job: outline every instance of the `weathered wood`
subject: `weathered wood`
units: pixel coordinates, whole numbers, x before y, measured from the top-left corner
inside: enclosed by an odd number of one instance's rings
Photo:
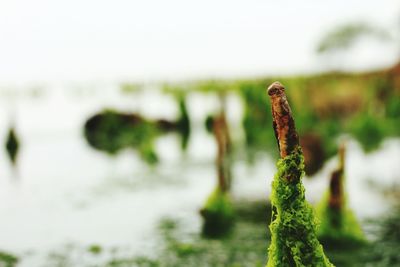
[[[213,123],[213,129],[217,144],[217,151],[216,164],[218,171],[218,184],[222,191],[229,191],[231,184],[231,178],[229,161],[230,139],[225,114],[223,111],[221,114],[215,117]]]
[[[274,82],[268,87],[267,92],[270,97],[271,103],[273,122],[273,126],[278,144],[279,149],[281,158],[285,158],[285,157],[293,152],[299,145],[299,138],[295,128],[295,124],[292,115],[291,109],[287,100],[284,86],[278,82]]]
[[[345,145],[346,144],[342,143],[339,148],[338,154],[339,158],[339,165],[337,169],[332,173],[330,181],[330,185],[329,206],[330,208],[336,211],[340,211],[343,208],[344,204],[344,194],[343,185],[345,161]]]

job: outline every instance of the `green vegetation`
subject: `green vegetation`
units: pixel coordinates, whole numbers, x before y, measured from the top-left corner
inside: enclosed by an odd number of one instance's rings
[[[85,136],[90,145],[97,149],[113,154],[114,154],[125,148],[133,148],[137,149],[141,157],[150,164],[158,162],[158,158],[154,150],[154,141],[159,133],[157,127],[151,123],[134,114],[122,114],[112,110],[106,110],[103,112],[95,115],[88,120],[85,125]]]
[[[223,145],[224,152],[217,159],[218,184],[207,200],[201,212],[204,220],[200,235],[200,228],[188,234],[178,220],[164,220],[159,230],[162,238],[162,247],[155,249],[150,256],[131,254],[117,255],[104,246],[95,244],[78,251],[83,255],[106,261],[99,264],[87,263],[87,266],[150,266],[175,267],[230,266],[234,267],[265,266],[267,259],[265,250],[269,244],[268,266],[332,266],[330,261],[338,266],[396,266],[400,264],[399,250],[400,246],[400,211],[395,208],[390,216],[379,218],[377,238],[368,244],[355,217],[347,205],[347,195],[343,194],[342,209],[330,209],[330,193],[325,194],[316,212],[321,224],[315,222],[312,207],[305,201],[305,191],[302,180],[306,166],[304,158],[313,153],[311,163],[317,166],[306,172],[311,175],[323,166],[323,161],[337,153],[337,138],[344,133],[350,134],[360,142],[365,151],[371,151],[379,147],[385,138],[400,135],[400,98],[398,74],[390,71],[363,74],[345,74],[335,73],[305,77],[289,77],[281,80],[294,89],[287,93],[297,123],[300,141],[310,138],[309,142],[302,143],[303,149],[299,147],[277,162],[278,171],[272,183],[271,208],[263,199],[263,205],[234,201],[229,191],[230,183],[229,169],[225,166],[228,148]],[[156,139],[166,133],[175,132],[182,136],[182,149],[187,148],[190,132],[190,123],[184,95],[190,91],[176,94],[181,116],[175,121],[149,120],[140,115],[111,110],[106,110],[93,116],[85,123],[85,136],[90,146],[113,155],[124,149],[135,149],[143,160],[151,164],[157,163],[158,159],[154,146]],[[188,85],[188,89],[209,93],[218,94],[222,91],[236,94],[242,98],[244,110],[243,124],[245,133],[246,151],[267,151],[277,156],[275,147],[277,142],[274,133],[268,126],[274,123],[268,113],[271,108],[263,89],[266,79],[236,81],[209,81]],[[11,127],[7,139],[7,150],[12,162],[16,161],[19,144],[15,129]],[[82,266],[71,257],[62,251],[51,258],[49,266]],[[16,266],[19,258],[6,253],[0,253],[0,266]],[[129,85],[120,90],[133,95],[139,88]],[[208,130],[213,133],[215,118],[208,117],[206,123]],[[271,234],[265,226],[268,212],[272,213]],[[317,234],[324,245],[324,250],[317,239]],[[321,149],[314,149],[317,143]],[[60,263],[52,265],[52,261]]]
[[[312,135],[320,140],[320,151],[318,155],[312,155],[305,153],[307,168],[309,164],[316,166],[310,173],[307,169],[307,174],[312,174],[322,167],[325,160],[337,154],[337,138],[343,134],[349,134],[360,142],[365,151],[369,152],[379,147],[385,137],[400,136],[400,131],[398,125],[400,121],[400,92],[397,88],[400,83],[398,79],[400,67],[396,66],[388,70],[363,74],[328,73],[319,75],[296,77],[283,77],[279,79],[292,89],[286,94],[291,101],[291,107],[298,125],[298,131],[301,140],[306,136]],[[266,100],[266,96],[262,89],[266,83],[273,82],[267,79],[252,79],[254,80],[218,81],[195,83],[187,85],[185,89],[210,93],[212,92],[219,93],[221,89],[225,92],[235,92],[242,98],[244,107],[243,127],[245,132],[246,151],[252,156],[257,151],[267,151],[277,157],[277,154],[274,149],[276,142],[272,131],[263,126],[272,124],[272,120],[267,113],[270,107]],[[313,142],[308,142],[309,147],[303,147],[303,152],[314,151]],[[310,162],[310,155],[314,160]]]
[[[137,266],[157,266],[174,267],[179,266],[192,267],[204,267],[209,266],[222,267],[226,266],[247,267],[259,267],[264,266],[266,261],[265,250],[268,244],[265,238],[268,233],[263,225],[268,215],[269,207],[265,205],[265,201],[243,201],[233,202],[237,216],[236,227],[232,230],[230,234],[218,239],[208,239],[194,233],[187,233],[185,234],[179,221],[164,221],[160,229],[164,238],[165,246],[153,260],[148,259],[153,265],[144,264],[142,259],[142,263]]]
[[[333,266],[325,255],[322,247],[317,238],[316,231],[316,225],[313,210],[310,204],[305,200],[305,189],[302,182],[302,178],[304,175],[304,159],[300,145],[291,108],[286,97],[285,88],[280,82],[274,82],[268,88],[267,92],[270,98],[274,133],[277,141],[281,159],[280,157],[277,164],[278,171],[274,177],[272,184],[271,199],[271,203],[273,210],[272,217],[272,221],[270,225],[271,237],[271,243],[268,250],[268,260],[267,267],[272,267],[281,266],[285,267],[298,266]]]
[[[216,165],[218,182],[216,188],[208,198],[203,209],[201,210],[201,214],[204,220],[203,227],[203,234],[208,237],[219,237],[228,234],[231,230],[234,224],[235,216],[231,200],[230,191],[232,183],[231,170],[231,161],[230,157],[231,149],[231,145],[230,136],[226,119],[223,101],[220,114],[216,116],[206,118],[206,129],[213,132],[217,145]]]
[[[181,144],[182,149],[184,150],[187,148],[190,134],[190,121],[188,112],[187,107],[185,102],[185,98],[183,95],[179,95],[178,98],[179,111],[180,116],[176,124],[177,131],[181,134],[182,139]]]
[[[272,125],[272,120],[269,116],[265,116],[270,109],[265,93],[259,88],[263,88],[265,82],[252,82],[248,81],[246,82],[239,83],[239,91],[243,99],[244,107],[244,112],[243,125],[245,132],[246,143],[250,153],[259,150],[268,150],[272,152],[276,144],[275,138],[273,132],[264,125]]]
[[[13,128],[12,126],[9,130],[6,141],[6,150],[8,155],[10,159],[12,164],[15,165],[17,160],[17,156],[20,144],[16,134],[14,126]]]
[[[348,207],[347,196],[344,185],[345,185],[345,145],[343,142],[339,149],[338,158],[339,162],[338,167],[334,172],[333,170],[330,180],[330,185],[328,190],[317,209],[317,215],[321,223],[318,228],[318,236],[325,246],[336,246],[341,247],[346,246],[348,247],[361,245],[366,242],[366,240],[359,224],[352,210]]]
[[[222,236],[228,234],[231,230],[234,223],[235,217],[235,213],[232,204],[230,194],[226,191],[222,191],[218,186],[214,191],[208,198],[204,207],[201,211],[201,215],[202,215],[204,219],[203,230],[203,234],[208,237],[215,237]]]
[[[94,254],[100,254],[102,251],[102,247],[98,245],[94,244],[88,247],[88,251]]]
[[[338,210],[333,209],[329,208],[329,194],[325,194],[324,198],[319,204],[317,208],[317,216],[320,223],[318,226],[318,237],[325,246],[356,246],[361,245],[366,242],[366,240],[359,224],[352,210],[346,205],[342,209]],[[346,197],[345,198],[345,204],[346,204]]]
[[[383,30],[376,27],[362,22],[357,23],[347,24],[342,25],[328,33],[321,41],[316,50],[320,53],[324,53],[335,50],[342,50],[347,49],[353,45],[359,39],[364,36],[370,36],[375,38],[379,40],[387,40],[390,38],[388,33]]]
[[[154,164],[158,162],[158,157],[154,148],[155,139],[167,132],[178,132],[182,137],[182,148],[186,149],[190,133],[190,121],[183,96],[178,101],[179,106],[180,116],[177,121],[169,121],[161,119],[154,121],[144,118],[138,114],[130,113],[124,113],[113,110],[105,110],[93,116],[87,120],[84,126],[84,135],[89,144],[95,148],[113,155],[124,149],[129,148],[137,150],[144,161],[150,164]]]
[[[86,247],[65,247],[60,250],[49,255],[46,266],[73,267],[77,266],[88,267],[94,266],[105,267],[188,267],[260,267],[265,266],[267,259],[265,251],[269,244],[270,233],[265,225],[265,221],[270,221],[271,206],[267,205],[266,199],[250,200],[241,199],[232,203],[237,215],[235,225],[230,234],[218,239],[205,238],[196,230],[187,230],[186,226],[189,222],[175,218],[165,218],[160,221],[157,232],[161,239],[157,246],[151,250],[150,256],[144,253],[137,255],[134,251],[130,252],[121,247],[122,252],[117,248],[102,248],[101,253],[95,254]],[[341,267],[364,266],[392,267],[399,263],[398,256],[399,242],[390,238],[390,242],[381,242],[381,236],[377,242],[358,248],[329,248],[323,249],[333,263]],[[392,219],[390,234],[398,233],[398,217]],[[81,258],[98,259],[95,264],[89,262],[83,263]],[[381,222],[376,222],[380,230],[387,229],[386,225]],[[397,261],[388,261],[389,257],[393,258],[397,257]]]
[[[316,226],[312,207],[305,201],[305,190],[300,177],[304,174],[303,156],[299,147],[295,152],[277,162],[278,171],[274,178],[272,185],[271,202],[273,209],[273,220],[270,226],[272,239],[269,249],[269,256],[268,267],[277,266],[333,266],[324,254],[323,249],[317,239],[316,232]],[[288,182],[286,178],[293,175],[300,178],[296,182]]]
[[[248,200],[242,199],[232,203],[237,215],[236,227],[227,235],[222,238],[206,238],[196,229],[188,231],[186,227],[189,222],[175,218],[165,218],[160,221],[157,232],[161,240],[151,250],[151,255],[142,250],[139,255],[134,251],[126,250],[126,248],[101,248],[101,253],[93,253],[89,247],[67,246],[51,253],[48,257],[46,266],[72,267],[77,266],[88,267],[92,266],[107,267],[208,267],[223,267],[227,266],[242,267],[261,267],[265,265],[266,259],[265,250],[269,242],[264,237],[269,235],[268,230],[265,226],[265,220],[269,220],[271,212],[271,207],[267,205],[265,200]]]
[[[17,265],[19,258],[11,254],[4,252],[0,251],[0,266],[5,267],[14,267]]]
[[[298,123],[298,131],[301,141],[311,135],[318,141],[318,150],[314,146],[315,142],[306,142],[303,147],[306,165],[306,173],[311,176],[319,170],[327,159],[334,156],[337,152],[337,139],[344,134],[348,134],[358,140],[366,152],[372,151],[380,146],[384,138],[400,136],[399,123],[400,125],[400,93],[398,89],[400,84],[400,63],[390,69],[367,73],[329,73],[306,76],[278,77],[281,81],[292,89],[287,93],[295,118]],[[241,97],[244,109],[243,120],[243,127],[245,134],[246,152],[251,160],[257,151],[266,151],[277,157],[277,153],[274,149],[276,143],[273,133],[264,125],[271,125],[272,121],[267,112],[270,106],[262,89],[266,83],[273,82],[269,78],[246,80],[215,80],[190,82],[179,84],[170,84],[164,85],[164,92],[184,95],[196,92],[211,94],[236,94]],[[369,26],[359,26],[355,25],[351,32],[358,32],[352,37],[357,38],[367,34]],[[378,36],[380,31],[371,29],[370,34]],[[349,46],[356,39],[351,39]]]

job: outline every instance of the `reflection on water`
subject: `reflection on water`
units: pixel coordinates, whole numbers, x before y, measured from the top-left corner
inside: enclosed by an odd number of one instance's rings
[[[207,134],[203,126],[207,115],[218,109],[218,99],[212,95],[191,93],[187,96],[188,110],[191,120],[192,133],[187,151],[182,153],[180,139],[175,133],[164,135],[155,141],[155,147],[161,163],[156,167],[147,166],[135,151],[127,149],[112,157],[90,148],[83,137],[83,125],[86,119],[105,108],[112,108],[129,112],[138,112],[151,119],[166,118],[172,120],[177,119],[179,111],[174,98],[151,87],[131,95],[123,94],[111,85],[100,90],[94,90],[89,93],[75,92],[62,87],[57,87],[37,98],[19,97],[15,107],[16,127],[21,143],[19,159],[19,181],[12,178],[13,172],[5,152],[0,154],[0,239],[1,249],[23,256],[20,266],[39,266],[41,262],[48,260],[49,253],[60,248],[79,258],[81,251],[96,244],[110,253],[95,258],[97,262],[112,256],[113,249],[117,249],[118,253],[149,253],[160,240],[157,226],[162,217],[177,218],[185,224],[185,231],[200,232],[201,224],[198,212],[208,195],[215,186],[216,174],[214,163],[216,148],[214,138]],[[349,194],[349,204],[361,219],[383,212],[386,202],[375,189],[368,187],[367,181],[377,181],[381,184],[390,184],[398,179],[400,151],[400,140],[388,140],[378,151],[366,155],[356,142],[349,142],[346,180]],[[232,166],[234,181],[232,193],[235,198],[266,199],[270,189],[269,184],[275,171],[274,161],[270,156],[261,153],[256,155],[251,167],[241,156]],[[308,198],[315,203],[320,199],[327,186],[329,174],[336,165],[336,159],[332,158],[313,179],[305,179]],[[231,95],[228,99],[228,119],[233,127],[233,138],[237,138],[242,131],[239,127],[243,108],[237,96]],[[7,128],[5,115],[1,115],[0,136],[7,136]],[[97,249],[92,247],[87,255],[96,254]]]

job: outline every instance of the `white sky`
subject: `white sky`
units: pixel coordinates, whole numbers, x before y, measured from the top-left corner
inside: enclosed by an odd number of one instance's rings
[[[393,29],[400,14],[400,3],[396,0],[369,1],[365,0],[313,0],[294,1],[244,0],[203,0],[199,1],[183,0],[125,0],[0,0],[0,83],[14,83],[68,81],[99,81],[177,79],[257,75],[264,74],[299,73],[319,70],[322,59],[316,57],[314,51],[316,44],[325,31],[340,23],[363,20],[374,22],[380,26]],[[344,64],[350,69],[362,69],[393,64],[396,55],[394,45],[373,44],[369,46],[360,46]]]

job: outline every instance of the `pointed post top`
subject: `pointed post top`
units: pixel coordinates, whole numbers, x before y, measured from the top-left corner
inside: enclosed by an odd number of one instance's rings
[[[287,100],[285,92],[285,87],[279,82],[274,82],[267,88],[267,92],[270,97],[272,111],[273,123],[275,134],[277,140],[281,158],[283,158],[292,153],[299,145],[299,138],[295,128],[295,125],[290,106]]]
[[[278,81],[276,81],[270,85],[267,89],[267,92],[269,96],[281,95],[284,94],[285,90],[284,86]]]

